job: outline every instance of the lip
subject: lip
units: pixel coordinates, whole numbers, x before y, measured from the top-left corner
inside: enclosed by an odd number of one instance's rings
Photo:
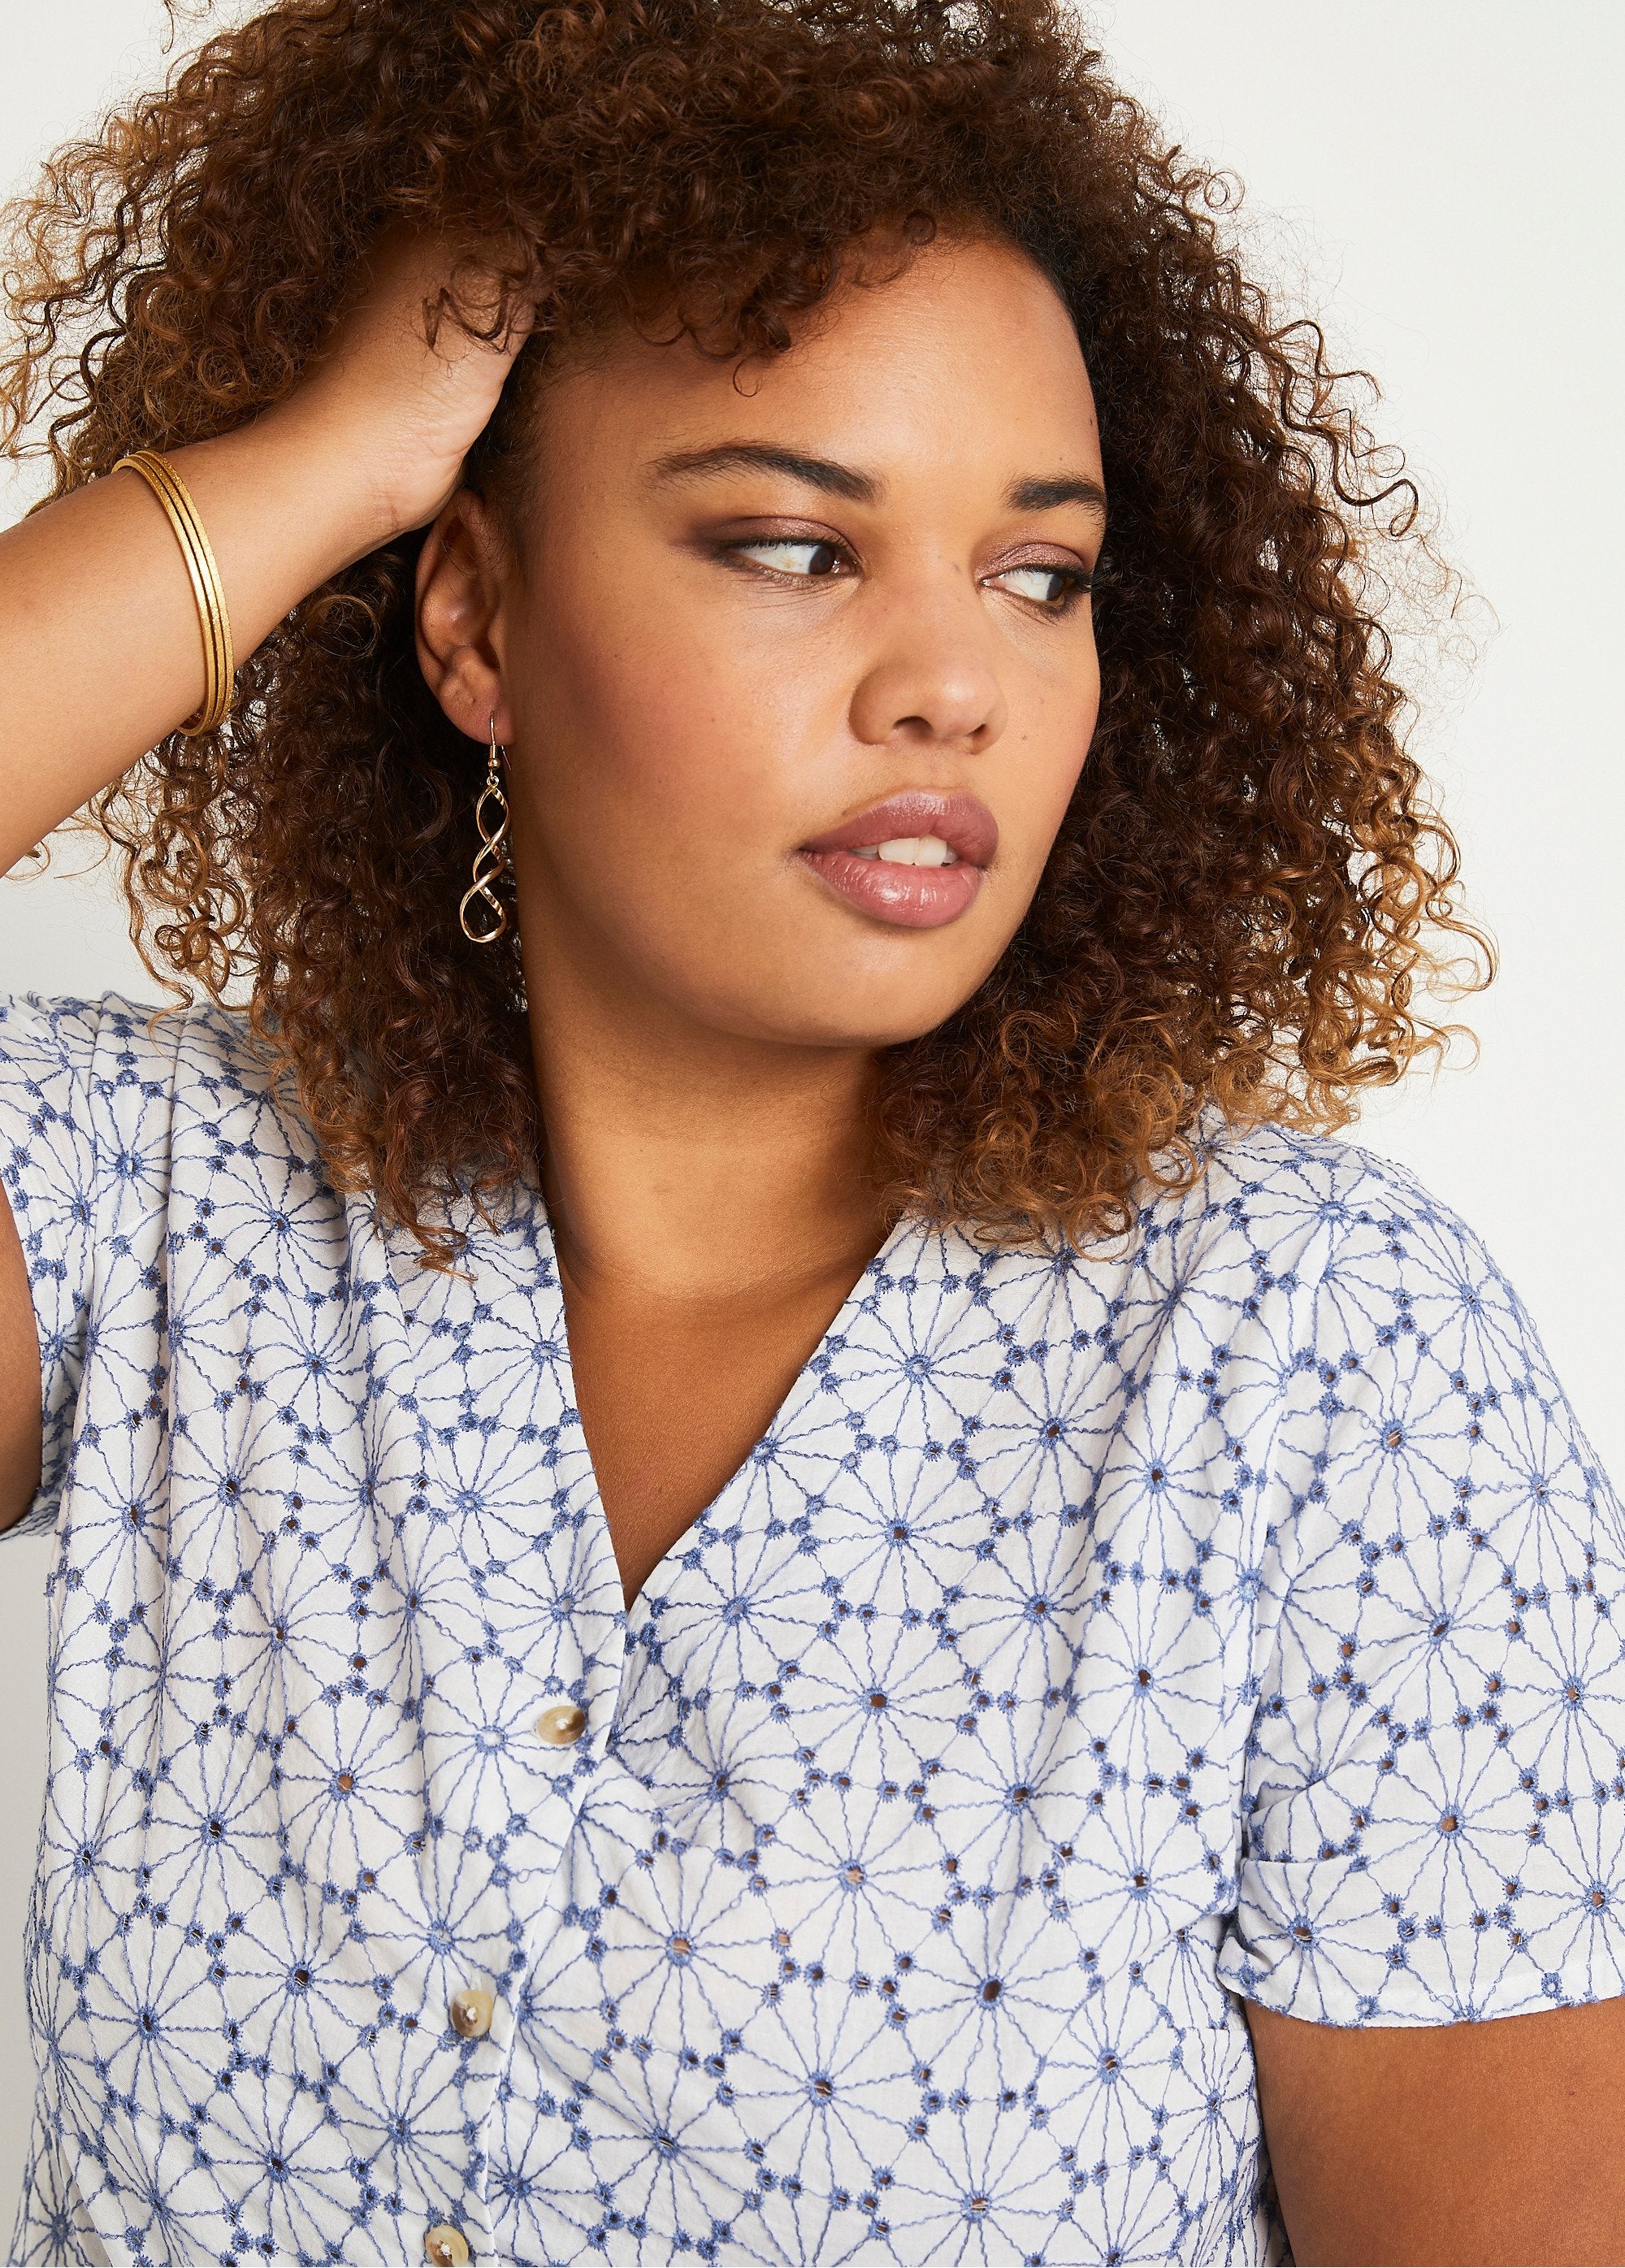
[[[886,799],[802,846],[798,855],[823,881],[858,909],[893,926],[935,928],[960,917],[974,901],[999,840],[996,821],[982,799],[969,793],[909,790]],[[937,836],[947,843],[960,863],[943,867],[916,867],[856,856],[857,849],[902,836]]]

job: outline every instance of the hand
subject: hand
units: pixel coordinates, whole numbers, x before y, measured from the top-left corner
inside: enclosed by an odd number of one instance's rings
[[[464,457],[490,417],[529,326],[521,319],[498,345],[471,338],[450,313],[442,318],[433,348],[426,339],[424,309],[452,279],[452,254],[440,238],[395,229],[377,244],[330,344],[293,394],[272,416],[299,430],[302,446],[316,449],[346,488],[361,480],[366,550],[433,519],[456,489]],[[480,280],[459,278],[459,299],[473,316],[482,313]],[[485,306],[496,304],[494,282],[485,292]]]

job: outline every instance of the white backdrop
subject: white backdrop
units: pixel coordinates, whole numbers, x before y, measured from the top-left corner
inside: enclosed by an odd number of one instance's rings
[[[1625,1019],[1625,807],[1617,661],[1625,597],[1625,491],[1615,406],[1625,334],[1620,306],[1614,107],[1625,74],[1625,13],[1614,0],[1569,0],[1534,17],[1519,0],[1366,0],[1355,13],[1283,0],[1101,0],[1090,18],[1122,79],[1159,108],[1187,148],[1242,175],[1255,255],[1308,297],[1345,354],[1383,380],[1382,423],[1443,501],[1447,545],[1497,618],[1470,687],[1426,703],[1414,740],[1463,843],[1472,908],[1502,949],[1500,982],[1466,1012],[1482,1042],[1480,1058],[1371,1107],[1359,1138],[1413,1167],[1482,1232],[1524,1295],[1605,1465],[1625,1480],[1620,1284],[1625,1277],[1625,1211],[1614,1152],[1625,1105],[1620,1046]],[[4,1543],[11,1606],[0,1660],[0,1798],[11,1830],[0,1839],[0,2244],[20,2173],[32,2080],[18,1958],[43,1786],[44,1543]],[[18,190],[50,146],[92,124],[108,100],[160,75],[160,0],[60,0],[53,8],[11,9],[0,84],[0,185]],[[0,990],[151,994],[106,880],[59,869],[46,879],[0,882]],[[4,519],[21,509],[22,490],[0,497]]]

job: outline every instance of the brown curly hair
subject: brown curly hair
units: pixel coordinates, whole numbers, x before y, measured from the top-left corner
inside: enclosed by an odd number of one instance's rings
[[[0,372],[9,448],[48,450],[57,494],[104,473],[127,451],[199,441],[249,418],[296,385],[380,228],[426,223],[490,257],[540,317],[467,477],[499,493],[521,463],[536,374],[562,340],[659,307],[715,353],[777,353],[866,233],[968,229],[1022,248],[1071,310],[1097,396],[1113,523],[1098,632],[1103,674],[1100,726],[1032,907],[1000,965],[947,1023],[882,1057],[876,1126],[897,1204],[1001,1240],[1119,1230],[1150,1182],[1188,1180],[1199,1113],[1329,1129],[1349,1122],[1355,1097],[1447,1038],[1415,1005],[1448,939],[1482,982],[1489,950],[1455,908],[1456,843],[1424,804],[1382,614],[1401,563],[1426,556],[1415,490],[1378,449],[1314,323],[1280,321],[1224,241],[1225,182],[1181,158],[1051,0],[286,0],[202,45],[169,85],[55,159],[17,220],[9,291],[21,339]],[[291,1074],[337,1181],[371,1188],[443,1258],[430,1219],[448,1186],[484,1197],[534,1171],[540,1133],[518,961],[470,948],[458,925],[482,757],[431,701],[413,658],[414,536],[379,550],[305,600],[242,667],[235,717],[211,740],[168,739],[93,807],[124,857],[134,933],[150,961],[220,994],[248,980],[253,1027]]]

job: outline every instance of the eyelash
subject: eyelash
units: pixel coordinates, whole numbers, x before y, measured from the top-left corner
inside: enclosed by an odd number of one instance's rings
[[[768,549],[795,548],[828,551],[837,559],[853,564],[852,555],[845,547],[827,538],[740,538],[720,545],[722,554],[785,581],[798,583],[845,578],[818,575],[798,575],[748,559],[749,554]],[[1063,592],[1051,600],[1025,600],[1026,603],[1054,617],[1063,617],[1072,612],[1080,599],[1095,592],[1102,578],[1099,568],[1091,571],[1048,563],[1026,563],[1001,571],[1004,573],[1038,572],[1062,578]]]

